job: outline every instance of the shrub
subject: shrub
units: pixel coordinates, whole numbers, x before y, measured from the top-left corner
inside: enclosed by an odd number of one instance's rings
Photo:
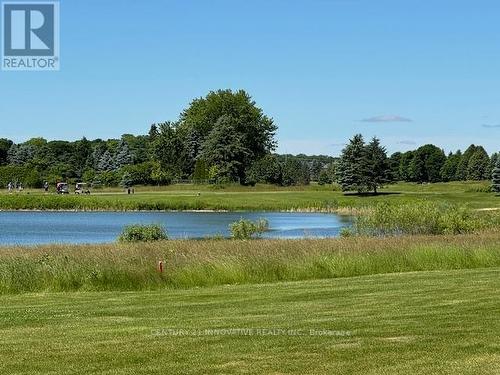
[[[256,235],[258,236],[269,229],[269,225],[267,220],[262,218],[254,222],[250,220],[245,219],[241,219],[238,221],[230,224],[230,229],[232,239],[238,239],[242,240],[249,239]]]
[[[339,235],[340,237],[344,238],[348,238],[353,236],[353,230],[350,228],[344,227],[340,230]]]
[[[164,228],[160,225],[155,224],[143,225],[135,224],[137,225],[130,225],[125,227],[122,232],[118,239],[119,242],[151,242],[156,241],[167,240],[168,238],[167,234]]]

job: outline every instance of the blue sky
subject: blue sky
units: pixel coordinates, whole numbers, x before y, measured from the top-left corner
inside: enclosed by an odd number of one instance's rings
[[[175,119],[191,100],[217,88],[246,89],[278,126],[279,152],[337,155],[349,137],[360,131],[367,138],[377,135],[390,151],[413,149],[424,143],[433,143],[447,150],[464,149],[471,143],[482,144],[491,152],[500,150],[500,2],[496,0],[310,0],[210,0],[86,1],[61,0],[61,70],[57,72],[0,72],[0,136],[20,141],[37,136],[53,139],[101,138],[118,137],[123,133],[145,134],[151,123]]]

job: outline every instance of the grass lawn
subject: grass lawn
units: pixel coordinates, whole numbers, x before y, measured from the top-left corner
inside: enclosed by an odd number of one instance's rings
[[[337,210],[370,206],[380,201],[397,202],[409,202],[417,200],[428,200],[454,203],[467,206],[474,209],[483,208],[500,208],[500,197],[492,193],[482,192],[489,186],[489,182],[453,182],[421,185],[408,183],[399,183],[381,189],[381,193],[393,193],[374,196],[345,195],[331,186],[281,187],[261,185],[254,187],[229,186],[223,189],[217,189],[213,186],[187,185],[177,185],[165,187],[137,187],[134,196],[115,190],[96,191],[91,196],[57,196],[53,194],[46,195],[36,191],[27,191],[10,195],[0,193],[0,209],[60,209],[103,210],[201,210],[205,209],[220,210],[315,210]]]
[[[500,298],[500,268],[471,270],[439,271],[375,275],[348,278],[253,285],[221,286],[199,289],[128,292],[47,293],[0,296],[0,374],[87,374],[92,373],[115,374],[420,374],[500,374]],[[206,329],[255,329],[249,335],[223,334],[206,335],[191,331]],[[184,329],[184,335],[173,337],[167,329]],[[311,335],[309,330],[320,331],[328,335]],[[292,330],[293,336],[279,329]],[[256,331],[260,328],[274,331]]]

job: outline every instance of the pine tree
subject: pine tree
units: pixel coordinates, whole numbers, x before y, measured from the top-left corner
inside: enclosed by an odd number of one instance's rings
[[[198,183],[202,182],[208,179],[208,168],[206,163],[203,159],[199,159],[197,160],[196,161],[195,166],[193,174],[193,180]]]
[[[109,150],[106,150],[101,157],[98,162],[98,163],[97,167],[99,171],[110,171],[114,170],[114,161],[112,155]]]
[[[9,149],[7,155],[8,160],[10,164],[23,166],[33,160],[35,155],[35,151],[34,147],[30,144],[25,143],[20,145],[13,144]]]
[[[497,162],[500,158],[500,153],[493,153],[490,159],[490,162],[488,170],[489,174],[488,179],[491,179],[492,177],[492,173],[494,169],[496,166]]]
[[[461,159],[457,167],[456,180],[460,181],[464,181],[468,179],[468,167],[469,161],[472,156],[476,150],[476,146],[472,143],[463,154]]]
[[[234,125],[234,119],[230,116],[221,116],[207,137],[203,145],[201,156],[210,166],[214,165],[217,166],[217,178],[218,182],[227,182],[244,181],[244,162],[249,152],[244,142],[243,137],[236,129]]]
[[[365,144],[361,134],[357,134],[351,139],[349,144],[343,149],[338,168],[338,179],[343,191],[347,191],[351,190],[360,193],[367,190],[367,177],[368,173],[367,158]]]
[[[120,184],[120,186],[126,189],[132,186],[132,178],[130,173],[128,172],[124,172],[121,179]]]
[[[124,166],[129,165],[133,163],[133,158],[129,148],[128,143],[122,140],[121,140],[118,146],[117,152],[114,165],[116,169],[118,169]]]
[[[385,184],[389,183],[391,181],[390,176],[390,167],[388,158],[384,147],[380,145],[380,141],[378,138],[374,137],[366,147],[367,177],[367,188],[377,194],[377,189]]]
[[[470,158],[468,163],[467,170],[467,180],[484,180],[489,179],[489,168],[490,160],[489,156],[485,150],[482,146],[478,146]]]
[[[500,193],[500,158],[497,158],[496,166],[495,167],[492,172],[492,187],[494,192]]]
[[[462,156],[460,149],[454,154],[450,152],[441,170],[441,176],[442,180],[446,182],[451,181],[455,181],[457,177],[458,166],[459,166]]]

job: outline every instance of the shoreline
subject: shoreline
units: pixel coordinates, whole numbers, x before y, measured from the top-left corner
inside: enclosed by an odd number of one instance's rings
[[[167,213],[171,212],[198,213],[250,213],[254,212],[277,213],[315,213],[334,214],[344,216],[352,216],[363,211],[362,209],[350,208],[332,210],[332,209],[299,209],[279,210],[268,210],[264,209],[260,210],[231,210],[223,209],[219,210],[213,209],[208,209],[176,210],[175,209],[169,210],[129,210],[131,209],[124,210],[102,209],[0,209],[0,213],[5,212],[52,212],[83,212],[121,213],[134,212],[146,213],[151,212],[160,212]]]

